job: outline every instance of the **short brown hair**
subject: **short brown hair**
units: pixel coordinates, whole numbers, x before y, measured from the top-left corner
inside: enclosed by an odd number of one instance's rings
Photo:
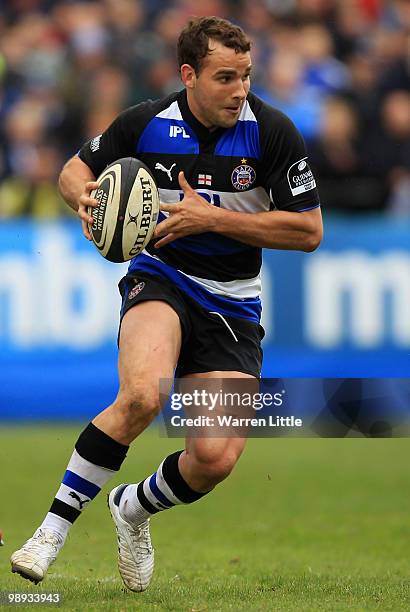
[[[225,46],[234,49],[236,53],[245,53],[249,51],[251,47],[250,41],[244,32],[241,28],[224,19],[213,16],[209,16],[192,19],[182,31],[179,37],[177,47],[177,55],[179,67],[184,64],[188,64],[194,68],[196,75],[200,71],[202,62],[209,52],[209,38],[221,43]]]

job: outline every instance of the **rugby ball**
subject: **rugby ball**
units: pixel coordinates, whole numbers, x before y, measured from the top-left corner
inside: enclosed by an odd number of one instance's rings
[[[134,158],[129,157],[119,159],[108,166],[97,179],[98,188],[91,192],[91,196],[98,201],[97,207],[88,207],[88,212],[93,219],[93,223],[88,226],[94,244],[103,257],[112,262],[118,263],[127,261],[138,255],[149,242],[156,226],[159,212],[159,194],[153,176],[145,164]]]

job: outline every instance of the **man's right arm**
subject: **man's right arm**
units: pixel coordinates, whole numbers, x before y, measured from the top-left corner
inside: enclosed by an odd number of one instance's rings
[[[71,158],[65,165],[60,175],[59,182],[59,189],[62,196],[69,206],[75,210],[82,221],[83,233],[91,241],[91,237],[88,228],[88,224],[94,222],[86,210],[90,206],[96,206],[98,202],[90,197],[90,192],[98,186],[95,180],[108,165],[117,159],[135,155],[136,145],[140,134],[146,126],[148,120],[154,116],[157,109],[152,107],[152,103],[148,101],[125,110],[119,114],[104,132],[84,144],[77,155]]]
[[[90,197],[91,191],[99,185],[95,181],[95,177],[89,166],[82,161],[78,156],[73,156],[64,166],[58,180],[59,190],[63,198],[70,207],[77,212],[81,220],[84,236],[91,241],[91,236],[88,229],[88,224],[94,221],[87,212],[88,206],[97,206],[96,200]]]

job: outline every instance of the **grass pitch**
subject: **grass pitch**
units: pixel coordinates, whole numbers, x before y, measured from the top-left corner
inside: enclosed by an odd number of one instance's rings
[[[234,473],[208,497],[189,507],[180,507],[157,515],[152,522],[152,535],[156,553],[156,569],[151,587],[143,594],[124,592],[116,567],[116,540],[103,492],[78,521],[57,561],[42,584],[37,587],[9,572],[9,557],[32,533],[42,519],[57,488],[81,426],[71,427],[2,428],[0,435],[0,527],[4,532],[5,546],[0,549],[0,591],[61,592],[64,610],[173,610],[177,611],[262,610],[408,610],[410,606],[410,507],[409,462],[410,440],[318,439],[267,439],[251,440]],[[155,429],[147,432],[133,445],[120,475],[110,485],[136,481],[153,472],[164,456],[182,446],[182,440],[161,439]],[[36,605],[34,609],[49,609]]]

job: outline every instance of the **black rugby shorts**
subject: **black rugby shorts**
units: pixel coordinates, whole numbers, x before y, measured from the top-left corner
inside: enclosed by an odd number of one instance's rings
[[[182,345],[175,376],[180,377],[188,374],[215,371],[237,371],[260,377],[263,353],[260,343],[265,333],[262,326],[246,319],[216,314],[208,311],[168,280],[156,275],[144,273],[126,274],[119,284],[119,288],[122,298],[121,319],[130,308],[143,301],[158,300],[168,303],[179,316],[182,329]]]

